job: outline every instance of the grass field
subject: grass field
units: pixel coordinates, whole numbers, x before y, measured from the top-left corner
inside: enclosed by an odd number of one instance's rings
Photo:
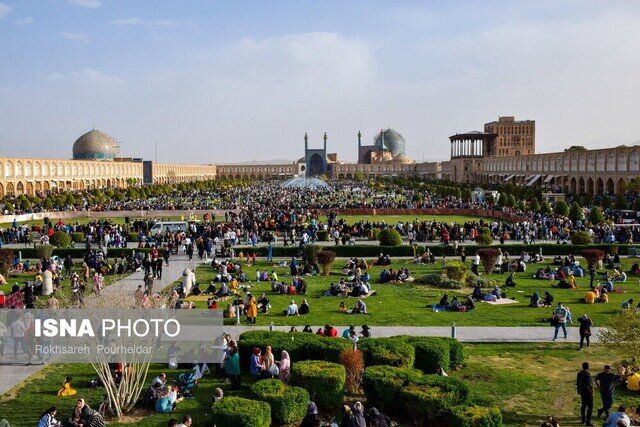
[[[478,221],[481,217],[457,215],[339,215],[337,220],[344,219],[349,224],[353,224],[360,221],[379,222],[383,221],[389,224],[395,224],[400,221],[405,222],[411,222],[417,219],[419,221],[433,221],[449,223],[456,222],[460,224],[470,221]]]
[[[579,400],[574,390],[575,376],[583,361],[590,361],[594,376],[605,363],[614,365],[617,359],[610,348],[598,345],[579,352],[575,345],[548,343],[534,344],[470,344],[465,346],[468,362],[464,368],[448,374],[462,379],[470,385],[473,397],[501,408],[506,427],[539,426],[546,415],[555,415],[563,426],[579,425]],[[66,419],[69,415],[77,397],[84,397],[90,406],[96,409],[102,398],[102,389],[88,389],[88,382],[96,377],[90,365],[50,365],[14,390],[0,398],[0,416],[8,419],[12,426],[34,426],[41,412],[54,405],[60,409],[58,419]],[[243,377],[243,391],[231,392],[228,385],[213,375],[203,378],[195,390],[195,399],[179,403],[175,412],[168,414],[159,414],[136,408],[132,417],[127,418],[126,422],[145,427],[164,426],[169,418],[180,418],[186,414],[192,415],[195,426],[201,426],[210,418],[209,411],[214,389],[221,386],[226,396],[248,396],[248,387],[253,381],[247,377]],[[619,385],[616,394],[615,405],[622,404],[635,408],[640,402],[640,394],[628,391]],[[56,393],[67,375],[73,375],[73,387],[79,391],[76,397],[57,397]],[[147,380],[147,385],[155,375],[165,370],[163,365],[152,365]],[[174,379],[181,371],[168,371],[168,379]],[[349,401],[363,400],[363,395],[348,396]],[[596,395],[594,407],[599,408],[600,400]],[[400,419],[400,425],[409,425]]]
[[[268,314],[258,314],[257,325],[293,325],[297,326],[330,324],[337,325],[351,324],[425,326],[448,326],[455,322],[458,326],[543,326],[548,324],[541,319],[551,317],[551,308],[528,308],[530,297],[535,291],[542,295],[548,290],[554,297],[556,302],[562,302],[570,308],[575,320],[586,312],[593,320],[595,325],[601,325],[608,318],[619,311],[620,304],[630,298],[640,302],[640,287],[637,277],[630,276],[627,282],[616,284],[621,292],[611,292],[609,304],[585,304],[583,299],[589,286],[589,277],[577,278],[578,290],[551,288],[557,281],[537,280],[533,276],[538,265],[545,267],[550,264],[529,264],[529,271],[515,274],[516,288],[502,288],[510,298],[516,299],[519,303],[504,305],[477,304],[477,309],[470,312],[433,312],[430,306],[438,302],[445,292],[451,298],[455,295],[466,297],[473,289],[451,290],[437,289],[418,284],[376,284],[382,267],[371,267],[370,271],[372,287],[378,294],[365,299],[370,316],[339,313],[339,304],[343,297],[324,296],[324,292],[329,289],[330,283],[339,281],[342,276],[339,272],[346,261],[338,259],[334,264],[332,274],[327,277],[321,276],[305,277],[308,287],[307,296],[297,295],[293,297],[299,306],[303,297],[309,301],[311,309],[309,314],[297,317],[286,317],[283,313],[293,296],[273,293],[269,282],[252,282],[250,291],[258,298],[263,291],[269,296],[272,307]],[[418,281],[427,273],[441,272],[442,261],[427,265],[412,264],[410,260],[394,259],[390,267],[396,270],[406,266]],[[288,268],[277,267],[260,260],[256,266],[243,266],[249,278],[255,279],[256,269],[276,270],[280,280],[287,282],[291,280]],[[204,291],[214,276],[211,266],[202,266],[197,271],[196,278]],[[494,274],[490,277],[502,287],[507,275]],[[633,259],[623,259],[621,266],[626,272],[630,269]],[[350,307],[356,306],[356,298],[350,297],[343,300]],[[196,303],[200,309],[206,306],[206,298],[200,297]],[[226,324],[234,324],[234,319],[225,319]],[[226,307],[227,302],[219,303],[219,309]]]

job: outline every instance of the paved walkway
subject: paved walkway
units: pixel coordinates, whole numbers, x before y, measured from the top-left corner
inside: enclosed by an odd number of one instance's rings
[[[390,326],[371,326],[370,331],[373,337],[385,337],[401,335],[422,336],[432,336],[449,337],[453,336],[463,342],[475,343],[484,342],[494,343],[509,342],[552,342],[554,329],[550,327],[480,327],[467,326],[463,327],[414,327]],[[267,330],[269,326],[257,327],[245,325],[225,326],[226,331],[236,338],[245,331],[258,329]],[[566,341],[560,329],[558,342],[579,342],[578,327],[569,327]],[[274,326],[275,331],[290,332],[290,326]],[[600,328],[592,328],[592,342],[598,342],[597,336]],[[335,326],[340,335],[348,326]],[[311,326],[314,331],[323,326]],[[360,332],[361,328],[358,322],[356,331]],[[303,327],[296,327],[300,333]]]
[[[0,358],[0,396],[18,384],[40,371],[45,366],[41,364],[25,365],[26,360],[23,354],[19,355],[17,359],[13,359],[13,343],[9,342],[5,347],[5,357]],[[164,267],[162,280],[156,280],[154,284],[154,289],[159,290],[171,284],[182,277],[182,273],[185,268],[192,268],[199,264],[199,260],[188,261],[186,255],[175,255],[170,258],[169,265]],[[133,300],[134,298],[133,294],[139,284],[143,284],[143,277],[144,273],[140,271],[124,278],[103,289],[102,293],[107,294],[116,293],[120,295],[124,295]],[[31,362],[40,363],[37,358],[33,357]],[[85,298],[95,298],[93,293]]]

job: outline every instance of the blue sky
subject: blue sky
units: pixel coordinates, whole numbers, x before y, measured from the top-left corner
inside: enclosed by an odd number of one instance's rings
[[[635,104],[640,95],[640,36],[640,3],[631,1],[489,1],[485,2],[369,1],[354,2],[310,1],[216,1],[0,0],[0,156],[70,157],[73,140],[94,126],[121,140],[123,155],[154,159],[156,141],[159,161],[218,163],[252,160],[295,159],[302,155],[302,136],[307,130],[312,144],[320,144],[324,130],[329,134],[329,148],[345,161],[356,158],[356,133],[361,130],[366,143],[379,128],[394,127],[406,137],[408,155],[417,159],[445,159],[449,153],[448,135],[478,129],[501,114],[536,120],[538,152],[560,150],[572,144],[593,147],[635,143],[640,137]]]

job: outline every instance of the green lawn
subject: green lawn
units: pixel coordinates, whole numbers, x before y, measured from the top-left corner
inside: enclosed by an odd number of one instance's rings
[[[460,224],[469,221],[478,221],[481,217],[457,215],[339,215],[337,220],[344,219],[349,224],[353,224],[360,221],[379,222],[384,221],[388,224],[395,224],[400,221],[405,222],[411,222],[417,219],[419,221],[433,221],[449,223],[456,222]]]
[[[330,283],[339,281],[342,276],[340,272],[345,262],[344,258],[334,262],[333,273],[327,277],[319,276],[305,277],[309,293],[305,296],[298,295],[294,297],[299,306],[303,297],[308,299],[311,309],[309,314],[297,317],[287,317],[281,313],[290,304],[291,296],[272,293],[269,282],[255,282],[255,270],[275,269],[280,279],[287,282],[291,280],[288,268],[277,267],[260,260],[255,267],[242,265],[252,282],[251,292],[258,298],[263,291],[269,296],[272,308],[268,314],[258,314],[257,325],[292,325],[299,326],[310,325],[366,323],[370,325],[425,326],[448,326],[455,322],[458,326],[543,326],[548,324],[541,319],[551,317],[551,309],[528,307],[530,297],[535,291],[544,296],[544,291],[549,291],[555,298],[555,302],[563,302],[571,309],[574,319],[585,313],[593,319],[595,325],[601,325],[609,317],[618,312],[621,303],[630,298],[640,302],[640,288],[636,277],[630,277],[626,283],[616,283],[617,287],[625,291],[611,293],[609,304],[584,304],[583,299],[589,284],[589,277],[577,278],[578,290],[572,290],[551,288],[556,281],[536,280],[533,276],[537,267],[531,263],[527,272],[515,274],[517,288],[502,288],[510,298],[516,299],[519,303],[506,305],[491,305],[487,303],[477,303],[477,309],[467,313],[451,312],[432,312],[431,305],[438,302],[443,295],[466,297],[473,289],[451,290],[437,289],[418,284],[376,284],[382,267],[371,267],[372,286],[378,293],[365,299],[370,316],[343,314],[339,312],[340,297],[324,296],[324,292],[329,289]],[[427,265],[416,265],[405,259],[393,259],[391,267],[397,269],[406,266],[418,281],[427,273],[440,272],[442,261]],[[203,291],[215,275],[211,266],[201,266],[197,271],[196,277]],[[627,272],[635,259],[622,259],[621,267]],[[492,278],[502,287],[507,275],[493,274]],[[350,297],[344,300],[348,306],[353,308],[357,299]],[[203,296],[196,303],[199,308],[206,307]],[[226,324],[234,324],[234,319],[225,319]],[[226,307],[227,302],[222,302],[218,308]]]
[[[615,365],[617,360],[610,347],[596,346],[579,352],[575,345],[563,343],[541,343],[537,344],[466,344],[467,364],[463,369],[448,374],[462,379],[470,385],[472,397],[501,408],[504,419],[504,425],[508,427],[539,426],[546,415],[553,415],[558,418],[561,425],[579,425],[579,401],[574,391],[575,376],[584,360],[591,362],[594,376],[605,363]],[[97,377],[89,365],[76,364],[49,366],[23,383],[20,387],[0,398],[0,414],[9,420],[12,426],[34,426],[42,411],[55,404],[59,409],[58,420],[68,417],[77,397],[84,397],[90,406],[97,408],[102,396],[101,389],[88,389],[88,382]],[[195,390],[195,399],[179,403],[175,412],[170,414],[158,414],[145,409],[136,409],[128,422],[141,426],[163,426],[171,418],[179,419],[187,413],[193,417],[194,425],[201,426],[210,418],[209,410],[214,388],[221,387],[227,396],[235,395],[248,397],[248,386],[254,381],[243,376],[243,390],[234,393],[216,375],[204,377]],[[615,404],[624,404],[631,408],[640,403],[640,394],[629,392],[619,385],[616,395]],[[79,391],[75,397],[57,397],[56,393],[67,375],[74,376],[73,387]],[[183,371],[167,371],[164,365],[152,365],[147,379],[147,383],[160,372],[166,371],[170,380]],[[362,396],[351,396],[347,400],[362,400]],[[594,403],[596,410],[601,401],[597,395]],[[400,420],[403,426],[409,425]]]

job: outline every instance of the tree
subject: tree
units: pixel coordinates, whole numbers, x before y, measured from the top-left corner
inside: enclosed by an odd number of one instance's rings
[[[328,276],[330,273],[332,265],[336,257],[336,253],[328,250],[324,250],[317,253],[317,258],[318,262],[322,268],[324,276]]]
[[[500,191],[497,203],[497,205],[501,207],[506,206],[507,202],[507,198],[506,193]]]
[[[523,199],[518,202],[518,209],[523,212],[526,212],[527,210],[526,204]]]
[[[497,249],[491,248],[483,248],[478,250],[477,252],[480,257],[482,263],[487,274],[491,274],[495,266],[495,264],[500,254],[500,250],[496,248]]]
[[[565,200],[559,200],[555,205],[553,210],[555,215],[566,217],[569,213],[569,208]]]
[[[611,200],[609,196],[605,194],[603,194],[600,200],[600,205],[602,208],[603,209],[607,209],[611,207]]]
[[[74,206],[76,203],[74,196],[70,193],[67,193],[65,199],[65,204],[69,206]]]
[[[493,240],[493,237],[489,228],[487,227],[481,227],[478,234],[475,240],[478,245],[488,245],[492,244]]]
[[[600,207],[596,206],[595,206],[593,207],[592,207],[589,213],[589,222],[594,225],[601,224],[605,222],[605,220],[604,216]]]
[[[356,171],[353,176],[355,181],[360,182],[364,182],[365,178],[365,176],[363,172],[361,171]]]
[[[8,279],[9,278],[8,274],[13,262],[15,257],[14,252],[10,249],[0,249],[0,274],[1,274]]]
[[[531,211],[535,212],[539,212],[543,214],[545,214],[544,213],[540,211],[540,204],[537,198],[533,198],[532,200],[531,198],[530,207]]]
[[[550,215],[553,211],[550,204],[549,204],[548,200],[545,200],[541,206],[539,210],[541,214],[546,215]]]
[[[640,197],[637,197],[634,201],[633,206],[633,210],[637,212],[640,211]]]
[[[516,202],[515,198],[511,193],[507,198],[506,205],[507,207],[512,208],[516,206]]]
[[[53,205],[53,203],[50,197],[49,196],[45,198],[43,202],[43,207],[48,211],[52,209]]]
[[[609,318],[604,327],[600,331],[599,338],[602,343],[609,344],[614,344],[610,347],[615,351],[625,360],[638,362],[638,348],[640,348],[640,312],[633,310],[623,310],[622,312]]]
[[[363,354],[359,349],[344,349],[340,354],[340,363],[345,367],[346,375],[346,379],[345,388],[351,393],[356,393],[360,387],[365,367]]]
[[[587,261],[588,267],[591,269],[596,267],[597,263],[603,259],[605,255],[604,251],[597,249],[586,249],[581,252],[581,254]]]
[[[572,205],[568,215],[569,217],[573,222],[575,224],[576,222],[584,219],[584,215],[581,208],[580,207],[576,201]]]
[[[623,195],[618,195],[615,202],[614,208],[617,210],[625,210],[629,208],[629,204],[626,198],[627,197],[621,196]]]

